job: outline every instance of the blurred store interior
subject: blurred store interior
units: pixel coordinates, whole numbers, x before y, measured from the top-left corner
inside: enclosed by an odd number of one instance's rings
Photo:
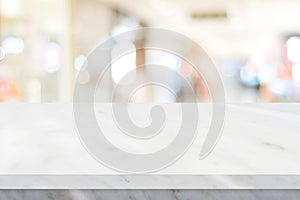
[[[117,33],[143,27],[158,27],[172,30],[183,34],[202,45],[214,61],[222,77],[228,102],[300,102],[300,0],[294,0],[149,0],[4,0],[0,0],[0,102],[71,102],[75,80],[90,52],[108,38]],[[134,68],[141,60],[147,63],[156,62],[169,65],[191,81],[199,96],[198,102],[210,101],[209,93],[205,83],[205,77],[200,77],[191,70],[187,64],[170,54],[163,52],[150,52],[139,52],[122,60],[123,64],[130,67],[133,62]],[[188,101],[190,95],[185,93],[180,83],[173,83],[180,100],[167,92],[153,86],[141,92],[134,97],[136,102],[153,101],[171,102],[182,101]],[[111,70],[111,78],[107,85],[115,85],[125,71],[119,62],[121,66]],[[83,82],[89,81],[90,75],[88,71],[79,80]],[[98,91],[105,94],[110,87]]]

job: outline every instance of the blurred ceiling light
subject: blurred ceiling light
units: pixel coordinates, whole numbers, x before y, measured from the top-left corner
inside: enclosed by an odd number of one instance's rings
[[[0,0],[0,9],[1,15],[9,17],[18,17],[20,15],[21,11],[21,0]]]
[[[290,62],[295,63],[300,63],[300,38],[298,37],[292,37],[288,39],[286,43],[287,47],[287,56]]]
[[[60,59],[60,48],[59,44],[58,44],[54,42],[49,42],[46,46],[45,50],[44,59],[44,68],[46,72],[53,73],[57,72],[61,66]]]
[[[294,81],[298,84],[300,84],[300,64],[294,64],[292,68],[292,77]]]
[[[81,55],[76,58],[74,63],[75,69],[79,71],[83,69],[83,68],[87,66],[87,62],[88,62],[86,57],[82,55]]]
[[[5,53],[4,49],[0,46],[0,60],[1,60],[5,57]]]
[[[6,54],[18,54],[23,52],[24,48],[24,42],[22,38],[18,37],[8,36],[10,37],[6,37],[2,43],[2,46]]]

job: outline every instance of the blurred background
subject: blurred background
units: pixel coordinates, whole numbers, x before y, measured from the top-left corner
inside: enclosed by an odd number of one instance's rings
[[[30,0],[0,0],[0,102],[68,102],[72,101],[73,90],[78,71],[82,69],[89,53],[98,45],[109,37],[118,33],[142,27],[158,27],[180,32],[202,45],[215,62],[222,77],[228,102],[300,102],[300,1],[296,0],[142,0]],[[188,79],[197,92],[199,102],[209,101],[209,92],[205,84],[205,79],[194,72],[191,66],[174,55],[164,52],[138,51],[115,64],[110,72],[111,78],[107,80],[107,88],[101,88],[98,92],[103,95],[109,91],[127,71],[141,64],[157,63],[168,65]],[[148,88],[134,95],[133,101],[161,101],[165,102],[188,101],[190,97],[180,82],[174,80],[174,90],[176,95],[155,86]],[[90,81],[90,72],[86,71],[79,78],[82,83]],[[187,52],[194,53],[192,47],[187,47]],[[122,94],[119,94],[119,100],[122,101]],[[103,101],[100,94],[99,101]]]

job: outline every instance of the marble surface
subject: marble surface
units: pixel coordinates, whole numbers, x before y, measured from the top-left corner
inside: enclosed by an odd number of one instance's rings
[[[99,200],[114,200],[118,199],[127,200],[160,200],[158,199],[167,200],[193,200],[191,199],[200,200],[232,200],[236,199],[251,200],[269,200],[267,199],[278,200],[286,199],[291,200],[299,200],[300,190],[4,190],[0,191],[0,199],[29,200],[51,200],[55,199],[72,200],[91,200],[95,199]]]
[[[182,158],[172,165],[158,172],[148,175],[133,175],[123,174],[106,167],[98,162],[85,150],[75,130],[72,108],[72,104],[63,103],[57,104],[0,104],[0,188],[143,188],[300,188],[300,150],[299,146],[300,136],[300,104],[228,104],[222,138],[218,143],[212,154],[203,160],[199,160],[199,153],[210,123],[211,109],[210,104],[199,104],[200,113],[199,118],[199,134],[191,147]],[[139,151],[144,153],[158,150],[174,137],[180,121],[178,109],[172,104],[162,104],[167,111],[167,123],[161,136],[150,141],[138,142],[125,136],[118,132],[111,115],[110,104],[96,104],[95,109],[97,118],[107,121],[102,127],[107,137],[119,148],[134,152]],[[152,105],[148,104],[140,104],[130,108],[132,119],[138,124],[144,124],[148,121],[146,112]]]

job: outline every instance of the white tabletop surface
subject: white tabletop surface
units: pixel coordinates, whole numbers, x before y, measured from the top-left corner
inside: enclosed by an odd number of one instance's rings
[[[222,137],[211,154],[203,160],[199,160],[199,154],[211,119],[211,104],[198,104],[200,112],[199,119],[199,134],[190,149],[174,164],[158,172],[148,175],[130,175],[117,172],[99,163],[86,151],[81,142],[76,131],[73,115],[72,104],[65,103],[45,104],[13,104],[0,104],[0,188],[12,187],[19,188],[25,187],[32,188],[36,187],[71,188],[161,188],[249,188],[253,187],[272,188],[282,187],[289,188],[300,188],[300,157],[300,104],[227,104],[226,115]],[[180,111],[177,104],[161,104],[167,112],[167,122],[160,136],[150,140],[141,142],[130,138],[119,132],[114,123],[111,112],[111,104],[97,104],[95,107],[97,118],[105,124],[101,126],[107,137],[113,144],[126,151],[147,153],[158,150],[168,143],[175,135],[180,122]],[[138,104],[129,107],[132,120],[141,125],[148,123],[147,109],[151,108],[152,104]]]

